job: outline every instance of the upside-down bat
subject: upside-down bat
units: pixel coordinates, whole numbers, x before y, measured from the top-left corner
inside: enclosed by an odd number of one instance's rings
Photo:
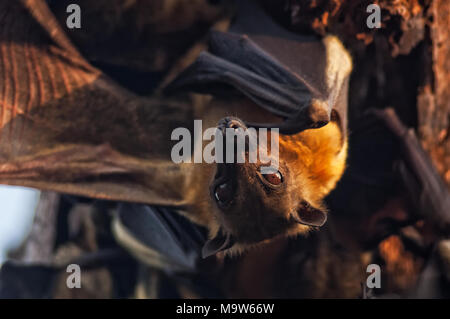
[[[324,224],[327,214],[322,200],[335,186],[344,171],[347,151],[346,120],[348,79],[352,67],[351,58],[337,38],[329,36],[321,40],[289,33],[277,25],[252,2],[244,2],[228,32],[211,34],[209,51],[199,55],[196,61],[166,88],[166,96],[141,97],[120,86],[84,59],[68,38],[43,0],[7,0],[0,3],[0,134],[0,183],[25,186],[103,199],[143,203],[171,207],[195,222],[209,227],[211,238],[202,250],[205,257],[227,248],[230,253],[279,235],[295,235]],[[174,163],[170,158],[172,130],[178,127],[192,128],[194,119],[202,119],[205,127],[257,127],[280,128],[279,170],[268,174],[260,174],[259,163],[214,164]],[[181,92],[188,90],[210,94],[205,97],[191,100]]]

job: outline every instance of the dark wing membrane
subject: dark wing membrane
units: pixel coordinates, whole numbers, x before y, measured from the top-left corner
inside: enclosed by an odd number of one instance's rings
[[[312,127],[316,124],[315,119],[310,116],[311,92],[307,85],[294,76],[291,72],[283,68],[281,64],[269,56],[251,40],[247,37],[224,33],[216,32],[211,35],[213,47],[212,53],[202,52],[194,63],[166,88],[166,92],[171,93],[181,89],[195,91],[201,93],[212,93],[211,88],[221,88],[223,93],[227,88],[232,87],[248,97],[256,103],[273,114],[285,119],[285,123],[278,123],[273,127],[279,127],[282,133],[294,133]],[[329,112],[325,109],[320,120],[324,126],[329,120]],[[246,123],[251,126],[259,126],[272,127],[269,123],[262,124]],[[295,122],[295,129],[291,130],[292,122]]]
[[[167,86],[166,92],[171,93],[181,90],[189,90],[201,93],[216,94],[222,89],[222,93],[229,93],[229,88],[233,88],[251,99],[263,108],[284,119],[284,123],[246,123],[252,126],[279,127],[281,133],[292,134],[310,128],[321,127],[330,121],[332,109],[338,109],[342,119],[346,117],[347,100],[339,97],[347,96],[340,91],[347,90],[347,75],[340,77],[331,75],[337,80],[330,85],[327,81],[331,78],[327,72],[338,73],[342,70],[329,68],[327,46],[320,40],[290,33],[278,26],[258,7],[250,2],[245,1],[239,9],[236,19],[229,32],[211,32],[209,44],[209,53],[202,53],[196,61]]]
[[[160,207],[132,204],[122,204],[119,208],[117,217],[115,220],[113,228],[117,239],[124,247],[136,254],[137,258],[150,265],[161,268],[166,271],[175,271],[192,272],[196,271],[197,262],[200,258],[199,253],[207,237],[206,229],[194,225],[184,217],[170,210]]]
[[[188,69],[180,78],[171,84],[174,88],[181,86],[189,86],[196,87],[196,90],[206,93],[210,90],[209,86],[215,82],[224,84],[235,85],[237,89],[257,103],[264,106],[268,110],[274,114],[285,118],[297,110],[293,107],[297,102],[300,106],[308,104],[307,91],[301,88],[297,91],[303,91],[305,95],[297,95],[282,85],[267,77],[259,75],[229,61],[206,52],[202,52],[192,67]]]
[[[174,126],[186,126],[178,122],[188,117],[178,105],[139,97],[119,86],[87,62],[71,44],[44,0],[25,1],[2,0],[0,7],[0,183],[32,187],[99,198],[178,206],[184,204],[179,185],[183,183],[174,172],[179,168],[169,160],[155,155],[162,153],[162,148],[167,148],[172,127],[166,125],[158,129],[151,123],[158,123],[169,117]],[[174,177],[171,181],[158,175],[171,171]],[[163,112],[172,108],[177,108],[177,112]],[[153,143],[158,140],[164,139],[164,143]],[[156,188],[154,180],[160,180]]]

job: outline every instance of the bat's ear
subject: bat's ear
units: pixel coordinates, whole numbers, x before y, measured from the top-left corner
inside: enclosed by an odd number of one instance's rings
[[[219,230],[218,234],[213,238],[207,241],[203,247],[202,250],[202,257],[205,258],[216,254],[217,253],[225,250],[232,247],[234,244],[234,240],[231,235],[232,234],[226,233],[225,233],[221,230]]]
[[[327,219],[327,214],[325,210],[313,207],[308,202],[302,202],[299,208],[296,209],[291,215],[294,220],[299,223],[304,225],[320,227],[326,223]]]

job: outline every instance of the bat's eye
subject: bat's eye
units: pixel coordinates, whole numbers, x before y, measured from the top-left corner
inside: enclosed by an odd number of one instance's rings
[[[263,174],[263,176],[267,182],[268,182],[273,185],[279,185],[282,183],[283,179],[282,175],[278,170],[277,172],[271,173]]]
[[[224,183],[222,184],[221,184],[216,187],[214,195],[217,200],[218,201],[223,204],[226,204],[231,201],[233,195],[232,193],[232,189],[230,183]]]

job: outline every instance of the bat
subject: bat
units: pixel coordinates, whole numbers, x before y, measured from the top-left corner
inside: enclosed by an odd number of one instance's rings
[[[406,127],[400,120],[392,108],[384,110],[372,110],[369,112],[382,121],[393,135],[400,147],[401,153],[401,159],[397,170],[397,174],[405,187],[409,197],[414,204],[416,215],[426,219],[432,224],[436,232],[446,236],[450,230],[450,193],[447,187],[430,160],[428,156],[422,148],[413,130]]]
[[[0,62],[0,183],[30,187],[101,199],[140,203],[167,207],[184,215],[194,222],[209,228],[210,238],[203,247],[203,257],[222,251],[237,252],[280,235],[298,235],[325,224],[327,213],[322,200],[335,186],[344,171],[347,151],[346,117],[348,80],[352,66],[350,56],[337,38],[331,36],[321,39],[292,34],[279,27],[253,2],[244,2],[228,33],[212,33],[209,52],[201,53],[195,63],[166,87],[165,96],[141,97],[117,84],[101,71],[86,61],[64,32],[43,0],[7,1],[1,2]],[[176,127],[192,129],[194,118],[200,118],[208,125],[222,129],[237,126],[245,130],[249,127],[280,128],[280,169],[270,174],[257,174],[258,164],[173,163],[170,156],[172,147],[171,134]],[[191,102],[182,91],[193,91],[209,94],[197,102]]]
[[[222,222],[209,228],[217,229],[216,234],[204,247],[203,255],[207,256],[232,247],[237,250],[245,244],[252,244],[272,238],[281,233],[295,235],[323,225],[327,215],[322,200],[335,186],[342,174],[345,166],[347,147],[347,100],[348,82],[352,67],[351,57],[336,37],[329,36],[322,40],[290,33],[273,22],[261,8],[251,1],[243,1],[239,6],[236,17],[228,32],[212,32],[209,41],[209,51],[201,53],[194,62],[166,87],[166,94],[185,90],[215,96],[206,109],[200,116],[219,122],[219,128],[236,127],[245,130],[249,127],[278,128],[280,133],[280,169],[272,174],[257,174],[258,165],[242,164],[218,164],[210,188],[211,196],[216,202],[216,216]],[[256,118],[255,114],[262,113],[259,107],[270,114]],[[233,113],[237,118],[226,117]]]
[[[183,182],[176,177],[183,168],[173,163],[163,154],[170,153],[170,133],[174,127],[190,125],[182,120],[189,117],[189,107],[182,103],[165,100],[161,103],[156,99],[140,97],[118,85],[99,70],[87,62],[69,40],[44,1],[4,1],[1,5],[1,84],[0,135],[1,183],[19,185],[97,198],[181,207],[185,203],[179,191],[168,184]],[[158,172],[174,176],[170,180],[157,177]],[[150,187],[154,180],[160,181],[158,187]],[[148,124],[157,122],[164,123],[158,127]],[[22,20],[21,24],[15,24],[15,20]]]

